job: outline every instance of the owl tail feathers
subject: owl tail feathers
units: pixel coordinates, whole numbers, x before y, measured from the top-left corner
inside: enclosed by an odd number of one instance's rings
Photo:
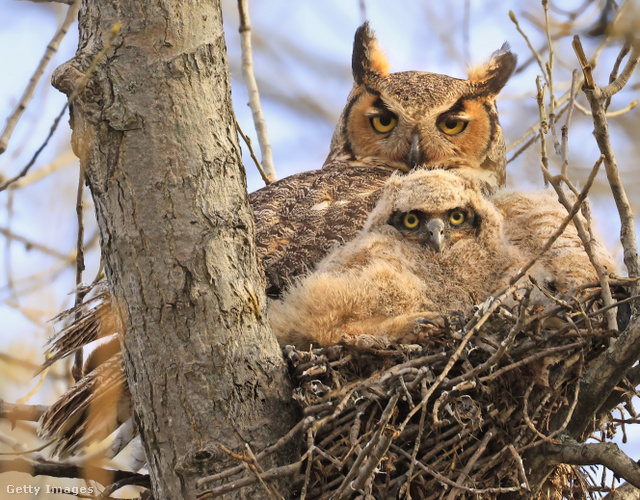
[[[131,397],[125,377],[122,354],[118,353],[81,379],[58,399],[40,418],[38,434],[45,440],[55,439],[56,443],[53,454],[62,457],[68,456],[96,441],[102,441],[132,417]],[[123,446],[117,446],[115,453],[121,450]]]
[[[501,91],[515,70],[517,61],[517,56],[511,52],[509,44],[505,42],[500,49],[494,52],[488,62],[471,68],[469,72],[469,81],[477,86],[478,90],[482,93],[495,96]]]
[[[383,77],[388,75],[390,66],[384,52],[380,47],[376,38],[367,21],[356,30],[352,58],[352,69],[355,82],[359,85],[367,82],[373,78]]]
[[[47,345],[51,351],[51,355],[36,373],[37,375],[59,360],[73,354],[80,349],[96,340],[110,336],[118,331],[118,327],[110,293],[105,280],[99,280],[97,284],[87,288],[93,292],[92,297],[81,304],[64,311],[50,321],[59,324],[67,325],[48,340]]]

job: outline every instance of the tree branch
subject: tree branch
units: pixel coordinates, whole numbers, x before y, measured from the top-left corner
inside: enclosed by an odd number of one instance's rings
[[[40,476],[45,476],[61,478],[69,478],[93,480],[105,486],[123,480],[128,480],[127,484],[135,484],[143,487],[150,488],[149,476],[132,472],[106,469],[88,465],[79,466],[66,463],[53,462],[42,460],[32,460],[21,458],[7,460],[0,460],[0,471],[5,472],[9,471],[26,473],[33,477]]]
[[[638,254],[633,212],[621,179],[613,150],[611,145],[606,116],[606,104],[609,98],[624,86],[640,60],[640,49],[634,47],[625,67],[619,77],[605,87],[598,87],[593,80],[588,78],[590,67],[584,55],[579,37],[575,35],[573,45],[585,75],[585,84],[583,89],[592,111],[594,127],[594,134],[599,148],[604,158],[605,167],[608,179],[619,214],[622,226],[620,238],[624,252],[624,260],[629,276],[633,278],[640,276],[640,262]],[[631,286],[631,295],[637,295],[640,290],[640,284],[636,282]],[[634,315],[638,314],[638,305],[632,304]]]
[[[239,31],[241,39],[242,61],[242,71],[249,96],[249,105],[252,111],[255,126],[262,155],[262,163],[264,171],[269,180],[269,183],[276,181],[277,177],[273,163],[271,147],[268,138],[266,126],[261,107],[259,93],[255,77],[253,71],[253,63],[251,41],[251,29],[248,8],[248,0],[238,0],[238,6],[240,17],[240,24]]]
[[[14,422],[18,420],[31,421],[37,422],[42,414],[46,412],[49,406],[44,405],[29,405],[8,403],[1,399],[0,400],[0,419],[6,419]]]
[[[617,476],[624,479],[636,487],[640,487],[640,466],[629,457],[614,443],[580,443],[573,441],[569,441],[559,444],[547,443],[545,451],[551,455],[551,459],[557,464],[564,464],[585,466],[586,465],[602,465],[611,470]]]

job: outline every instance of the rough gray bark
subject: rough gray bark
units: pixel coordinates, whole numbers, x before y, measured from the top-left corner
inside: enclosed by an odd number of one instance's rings
[[[242,454],[245,441],[257,450],[273,442],[292,426],[291,390],[281,353],[266,321],[264,286],[256,260],[253,238],[254,228],[231,108],[229,77],[219,1],[113,0],[106,2],[83,2],[80,14],[80,44],[75,58],[59,68],[54,76],[54,85],[70,96],[107,42],[112,26],[122,22],[121,31],[97,65],[87,85],[71,105],[72,144],[85,169],[96,207],[106,271],[126,330],[124,339],[126,370],[147,455],[155,499],[195,498],[195,479],[229,465],[231,459],[218,448],[218,443]],[[241,498],[265,496],[264,490],[244,491]]]

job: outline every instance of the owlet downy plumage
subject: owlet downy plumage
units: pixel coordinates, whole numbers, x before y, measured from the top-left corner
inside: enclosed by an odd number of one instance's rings
[[[379,339],[395,342],[414,338],[426,320],[436,320],[452,311],[468,313],[474,306],[505,287],[517,270],[539,252],[546,240],[567,216],[567,211],[549,191],[528,193],[503,190],[492,195],[483,195],[480,183],[466,173],[433,169],[415,171],[404,176],[393,175],[386,183],[381,197],[360,234],[353,240],[333,251],[319,263],[315,272],[308,275],[289,288],[282,300],[270,303],[269,314],[274,332],[282,345],[292,344],[301,349],[344,342],[357,342],[360,338]],[[597,274],[583,248],[574,226],[570,225],[546,255],[539,259],[528,273],[554,292],[561,290],[571,291],[580,285],[597,279]],[[614,267],[608,253],[600,246],[599,257],[612,272]],[[535,223],[533,227],[526,226],[527,219]],[[535,296],[544,301],[544,295],[538,292]]]

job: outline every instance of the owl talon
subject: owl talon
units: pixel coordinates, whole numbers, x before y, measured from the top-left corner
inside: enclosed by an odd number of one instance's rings
[[[415,323],[417,327],[424,327],[428,326],[439,327],[439,325],[433,320],[428,318],[422,317],[418,317],[420,318],[416,318]]]

